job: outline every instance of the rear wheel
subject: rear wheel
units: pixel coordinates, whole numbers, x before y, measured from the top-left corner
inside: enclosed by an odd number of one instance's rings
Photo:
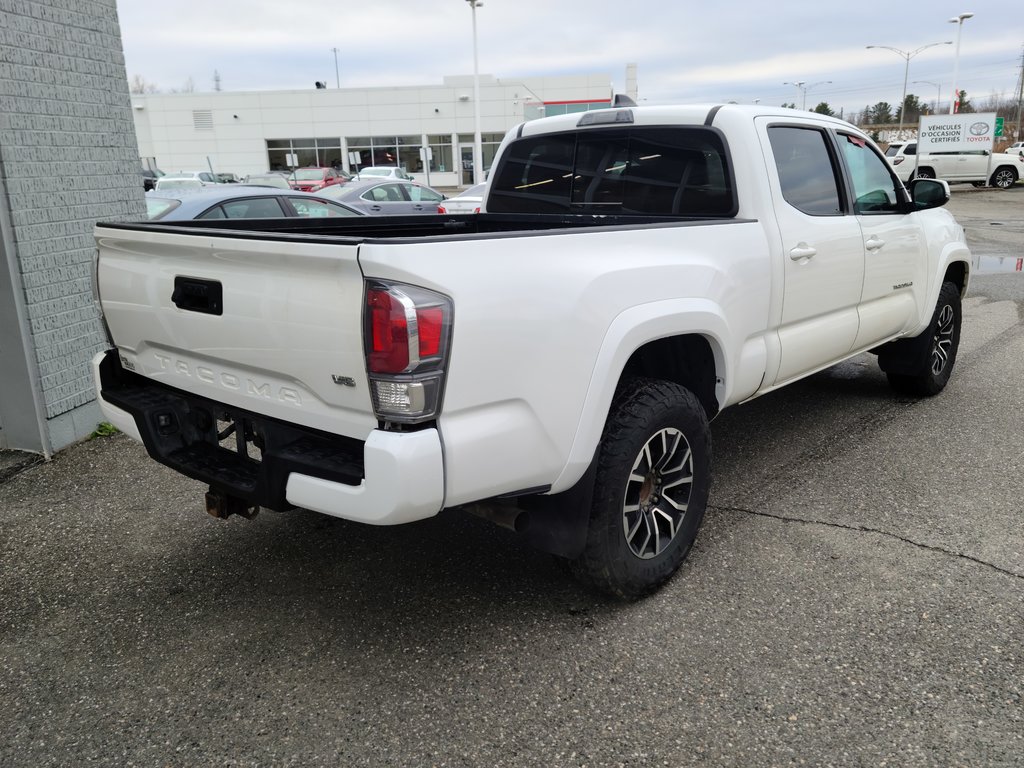
[[[572,572],[580,581],[619,598],[635,599],[654,591],[675,573],[692,546],[705,512],[710,483],[710,432],[705,411],[694,394],[676,383],[636,378],[625,383],[616,397],[602,439],[586,546],[581,556],[570,564]]]
[[[1013,186],[1016,182],[1018,178],[1016,170],[1011,167],[1001,167],[994,172],[990,180],[991,186],[1006,189]]]
[[[904,344],[897,342],[890,351],[880,355],[880,363],[892,387],[902,393],[918,396],[931,396],[941,392],[950,378],[956,359],[960,337],[962,313],[960,292],[956,285],[946,281],[942,286],[937,304],[930,325],[923,333]],[[886,356],[901,353],[908,355],[905,359],[895,360]]]
[[[913,178],[918,179],[934,179],[935,175],[934,171],[928,167],[924,167],[916,170],[913,175]]]

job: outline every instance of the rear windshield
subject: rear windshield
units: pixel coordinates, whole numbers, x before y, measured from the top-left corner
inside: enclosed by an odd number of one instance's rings
[[[511,143],[504,154],[491,187],[488,203],[489,212],[554,213],[593,213],[714,217],[735,216],[736,206],[727,153],[720,135],[712,129],[701,127],[634,127],[588,130],[526,138]]]

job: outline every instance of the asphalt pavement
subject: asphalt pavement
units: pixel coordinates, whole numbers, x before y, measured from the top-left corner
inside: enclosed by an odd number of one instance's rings
[[[395,529],[366,527],[304,511],[217,522],[202,511],[203,487],[156,464],[125,436],[92,439],[0,482],[0,765],[7,766],[838,766],[1018,766],[1024,764],[1024,323],[1024,272],[992,268],[975,276],[965,307],[960,359],[948,388],[936,399],[914,400],[892,394],[872,357],[863,356],[725,413],[713,423],[715,475],[708,517],[689,560],[663,591],[634,605],[610,602],[575,585],[551,559],[523,547],[506,531],[459,512]],[[1024,255],[1024,187],[1005,192],[957,189],[951,208],[965,222],[978,257]]]

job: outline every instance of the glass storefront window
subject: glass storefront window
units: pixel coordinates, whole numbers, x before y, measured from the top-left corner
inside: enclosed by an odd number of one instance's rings
[[[446,135],[427,135],[427,141],[432,153],[430,168],[430,172],[449,172],[454,170],[454,166],[452,158],[452,150],[450,136]]]
[[[341,167],[341,142],[339,138],[327,138],[321,139],[301,138],[299,139],[267,139],[266,144],[269,170],[290,170],[296,167]],[[290,163],[294,159],[294,164]]]
[[[418,136],[387,136],[383,137],[356,137],[347,139],[349,152],[358,152],[360,156],[359,167],[374,166],[398,166],[412,172],[422,170],[422,164],[419,157],[419,144],[420,140]]]

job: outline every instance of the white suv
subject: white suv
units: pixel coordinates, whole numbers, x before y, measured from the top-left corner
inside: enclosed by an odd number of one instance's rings
[[[901,180],[906,183],[912,178],[937,178],[950,182],[970,182],[979,187],[989,185],[1005,189],[1013,186],[1024,173],[1024,154],[993,153],[988,150],[972,150],[926,153],[916,157],[916,142],[891,143],[884,154]]]

